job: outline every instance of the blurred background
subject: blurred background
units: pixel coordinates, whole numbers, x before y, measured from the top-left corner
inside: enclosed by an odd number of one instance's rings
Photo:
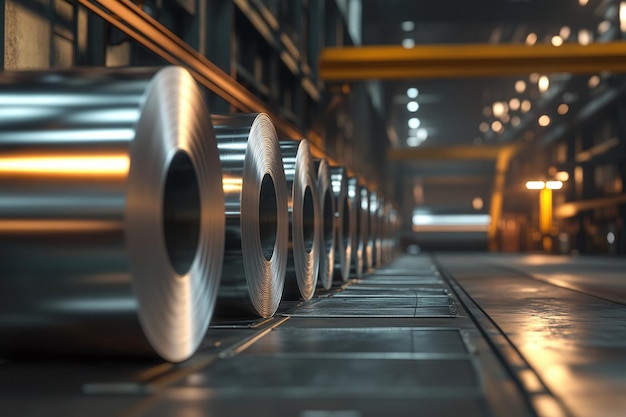
[[[615,0],[441,0],[437,1],[381,0],[140,0],[119,2],[107,0],[0,0],[1,63],[4,71],[85,66],[157,66],[175,63],[189,68],[203,86],[211,112],[269,111],[283,137],[308,137],[317,153],[343,165],[395,202],[401,215],[401,241],[404,248],[487,250],[505,252],[620,254],[626,253],[624,178],[626,174],[626,105],[622,39],[626,28],[626,2]],[[358,49],[352,56],[341,49],[329,55],[329,48],[384,46],[383,50]],[[566,54],[568,72],[545,63]],[[400,74],[400,68],[434,68],[429,74]],[[340,74],[330,71],[338,52],[347,70]],[[374,56],[382,65],[365,64],[360,60]],[[494,47],[510,47],[509,52],[494,48],[495,58],[484,59]]]

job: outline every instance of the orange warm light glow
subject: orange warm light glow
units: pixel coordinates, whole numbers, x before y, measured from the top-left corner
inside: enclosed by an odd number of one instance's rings
[[[526,184],[526,188],[530,190],[540,190],[545,188],[545,182],[543,181],[527,181]]]
[[[96,156],[92,155],[40,155],[35,156],[22,156],[0,157],[0,175],[41,175],[64,176],[118,176],[127,175],[130,165],[130,161],[128,155],[100,155]]]

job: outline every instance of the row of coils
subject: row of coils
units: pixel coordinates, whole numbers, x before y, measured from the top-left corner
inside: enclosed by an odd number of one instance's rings
[[[187,71],[177,66],[160,69],[103,69],[7,73],[0,74],[0,353],[7,355],[46,353],[153,355],[175,362],[187,359],[197,350],[214,316],[269,317],[276,313],[281,300],[309,300],[315,293],[317,284],[326,289],[385,262],[392,256],[397,217],[393,206],[346,174],[346,170],[312,158],[307,141],[279,141],[273,123],[266,114],[235,114],[210,116],[198,86]]]

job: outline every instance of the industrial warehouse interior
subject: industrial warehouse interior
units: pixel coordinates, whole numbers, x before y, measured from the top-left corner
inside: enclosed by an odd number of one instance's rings
[[[182,417],[217,416],[371,417],[375,416],[614,417],[626,414],[626,0],[0,0],[0,416]]]

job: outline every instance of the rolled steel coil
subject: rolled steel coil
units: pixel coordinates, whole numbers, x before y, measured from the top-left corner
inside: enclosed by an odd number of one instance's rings
[[[362,184],[359,189],[360,195],[360,213],[361,233],[361,237],[363,241],[363,273],[370,271],[373,267],[373,240],[371,239],[370,220],[371,213],[369,208],[370,206],[370,190]]]
[[[351,271],[358,277],[362,276],[363,272],[365,249],[363,237],[363,226],[361,204],[361,193],[358,178],[354,177],[349,177],[347,181],[348,187],[348,198],[353,207],[355,229],[355,238],[352,243]]]
[[[155,355],[170,361],[182,361],[190,357],[202,341],[211,317],[221,274],[224,239],[224,206],[220,167],[213,131],[200,91],[190,74],[182,68],[168,67],[160,70],[142,69],[2,73],[0,81],[0,351],[10,354],[56,353],[86,355],[96,354]]]
[[[376,190],[370,190],[369,197],[370,202],[369,207],[369,226],[368,245],[371,251],[371,255],[368,266],[370,270],[379,267],[380,249],[380,198]]]
[[[286,300],[295,300],[299,299],[308,300],[312,298],[317,283],[320,259],[320,253],[321,227],[319,215],[319,202],[315,167],[311,156],[308,142],[304,139],[296,141],[281,141],[280,145],[288,193],[289,246],[289,250],[285,288],[282,296]]]
[[[336,253],[335,248],[336,231],[335,222],[335,216],[336,210],[335,203],[335,199],[332,188],[330,172],[330,168],[326,159],[316,159],[314,162],[317,173],[317,182],[319,206],[318,210],[321,226],[319,266],[318,281],[324,289],[330,289],[332,285]]]
[[[353,198],[349,198],[348,193],[348,179],[345,167],[330,167],[331,187],[335,200],[335,237],[335,260],[333,276],[337,280],[344,282],[348,282],[350,275],[350,265],[352,257],[353,244],[356,240],[356,205]]]
[[[218,298],[216,314],[220,316],[249,316],[271,317],[278,308],[282,295],[287,264],[288,230],[287,191],[279,144],[274,126],[268,115],[262,114],[233,114],[212,116],[223,174],[223,186],[225,198],[226,234],[223,275]]]

